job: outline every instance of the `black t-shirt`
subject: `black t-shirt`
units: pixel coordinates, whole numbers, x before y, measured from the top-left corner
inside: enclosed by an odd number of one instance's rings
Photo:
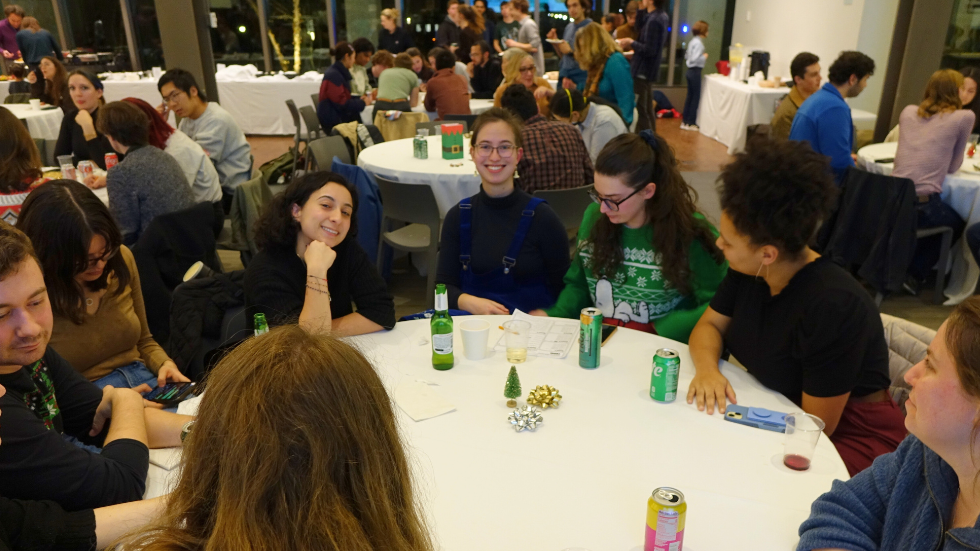
[[[710,305],[717,312],[732,319],[724,338],[726,348],[764,385],[781,393],[799,406],[803,393],[816,397],[834,397],[850,392],[853,397],[865,396],[889,386],[888,351],[880,316],[869,294],[844,270],[829,260],[821,257],[800,270],[777,296],[772,296],[764,279],[743,274],[731,269],[719,287]]]
[[[0,498],[0,551],[20,551],[24,550],[37,551],[89,551],[96,548],[95,517],[92,509],[69,513],[52,501],[25,501]]]
[[[295,251],[270,248],[257,253],[246,269],[244,284],[248,328],[252,329],[255,313],[264,313],[270,327],[297,322],[305,301],[307,278],[306,265]],[[395,325],[394,301],[374,264],[352,236],[335,248],[337,256],[327,275],[328,287],[331,297],[331,318],[336,319],[353,313],[355,303],[358,313],[388,330]]]
[[[61,433],[72,436],[87,444],[101,445],[108,431],[108,424],[102,434],[93,438],[88,436],[95,412],[102,399],[102,390],[83,377],[49,346],[42,359],[45,377],[53,385],[58,414],[49,419],[50,429],[44,420],[45,413],[34,413],[39,409],[54,411],[47,407],[39,408],[40,402],[29,398],[40,393],[27,366],[14,373],[0,376],[0,383],[8,390],[0,400],[0,487],[4,497],[31,500],[52,500],[70,512],[142,499],[148,467],[148,449],[143,443],[130,439],[118,439],[104,446],[100,455],[66,442]]]

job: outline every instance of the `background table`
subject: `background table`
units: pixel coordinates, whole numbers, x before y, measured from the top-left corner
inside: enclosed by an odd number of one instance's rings
[[[464,158],[457,160],[444,160],[441,155],[441,136],[431,136],[427,138],[429,158],[424,160],[414,158],[412,139],[405,139],[382,143],[363,150],[358,157],[357,164],[374,175],[403,183],[429,185],[433,190],[442,217],[461,200],[476,194],[480,189],[481,179],[476,173],[475,166],[469,156],[469,146],[464,142]],[[451,164],[463,164],[453,168]]]
[[[749,126],[770,124],[779,101],[790,92],[788,87],[767,88],[753,86],[715,74],[704,77],[700,104],[697,121],[701,133],[728,146],[728,154],[733,155],[744,150]],[[876,114],[859,109],[852,109],[852,121],[857,130],[873,130],[876,122]]]
[[[27,122],[27,126],[31,136],[36,139],[56,140],[59,135],[61,125],[64,115],[63,111],[59,108],[44,110],[42,109],[38,110],[32,109],[29,104],[9,104],[1,106],[11,111],[18,118]]]
[[[941,195],[943,201],[948,204],[966,221],[967,227],[980,222],[980,172],[973,166],[980,163],[980,154],[972,159],[965,156],[960,171],[946,176]],[[952,246],[952,267],[949,280],[945,290],[946,300],[945,305],[956,305],[973,295],[980,276],[980,271],[965,239],[961,239]],[[868,145],[859,150],[858,155],[862,168],[874,172],[890,175],[894,167],[894,163],[875,163],[875,159],[894,159],[897,149],[897,142]]]
[[[848,479],[846,470],[830,440],[821,436],[811,470],[800,473],[781,466],[783,435],[726,422],[719,414],[709,416],[681,398],[670,404],[654,403],[648,396],[652,356],[659,347],[677,348],[681,359],[680,390],[685,392],[695,372],[686,346],[660,337],[620,328],[602,350],[602,363],[596,371],[578,368],[576,346],[565,360],[531,357],[518,368],[525,397],[536,384],[558,387],[563,397],[560,409],[543,411],[544,421],[535,432],[516,433],[506,420],[509,411],[502,393],[509,366],[500,351],[479,362],[464,359],[457,319],[455,368],[444,372],[432,370],[427,320],[398,323],[394,330],[350,339],[374,364],[390,395],[401,382],[423,380],[457,408],[454,412],[416,423],[395,406],[417,489],[438,547],[448,551],[515,550],[556,551],[569,547],[617,551],[642,550],[647,499],[658,486],[673,486],[684,492],[688,503],[685,551],[792,550],[795,546],[799,524],[808,517],[812,501],[830,488],[833,478]],[[799,411],[785,398],[766,389],[741,369],[724,363],[721,370],[732,383],[740,404],[784,411]],[[151,465],[147,496],[161,495],[177,475]],[[506,317],[489,317],[491,344],[501,336],[498,326]]]
[[[479,115],[493,106],[493,100],[487,99],[471,99],[469,103],[472,115]],[[429,111],[425,111],[424,104],[425,93],[421,92],[419,96],[419,101],[417,106],[411,109],[414,112],[425,112],[428,114],[430,121],[435,121],[438,116],[437,112]],[[364,124],[373,124],[373,117],[374,105],[366,106],[361,113],[361,119]]]

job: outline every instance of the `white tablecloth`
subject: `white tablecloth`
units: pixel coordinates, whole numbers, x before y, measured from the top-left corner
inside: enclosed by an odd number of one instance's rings
[[[966,221],[967,227],[980,222],[980,172],[973,166],[980,163],[980,153],[972,159],[966,156],[959,172],[947,175],[943,183],[942,200],[949,205]],[[952,246],[952,269],[944,294],[949,298],[943,304],[953,306],[972,296],[980,276],[980,271],[965,239],[961,239]],[[859,163],[867,170],[889,175],[894,167],[893,163],[874,163],[875,159],[894,159],[897,149],[897,142],[867,145],[858,151]]]
[[[403,183],[429,185],[433,190],[442,217],[461,200],[476,194],[479,190],[481,179],[476,173],[475,165],[470,158],[468,144],[464,143],[464,158],[457,160],[446,160],[442,158],[441,136],[429,136],[428,141],[428,159],[414,159],[412,139],[405,139],[386,142],[364,149],[358,156],[358,165],[375,175]],[[451,164],[463,164],[453,168]]]
[[[717,74],[713,74],[704,77],[697,121],[701,133],[728,146],[728,154],[733,155],[744,150],[749,126],[764,124],[770,124],[779,100],[789,92],[789,88],[765,88],[742,83]],[[875,114],[860,109],[852,109],[852,121],[857,130],[873,130],[876,119]]]
[[[509,366],[500,351],[479,362],[464,359],[458,326],[456,332],[456,366],[445,373],[432,370],[428,322],[423,320],[397,324],[394,330],[352,339],[376,367],[390,395],[401,382],[425,380],[435,392],[455,405],[457,411],[416,423],[395,406],[415,480],[415,486],[438,548],[450,551],[555,551],[572,547],[600,551],[642,550],[647,499],[658,486],[673,486],[684,492],[688,505],[684,547],[693,551],[790,550],[796,546],[798,525],[808,517],[812,501],[830,488],[833,478],[847,479],[847,472],[831,442],[822,435],[810,471],[799,473],[781,466],[783,435],[726,422],[719,414],[709,416],[681,398],[670,404],[655,403],[648,397],[653,352],[663,346],[678,349],[681,359],[679,390],[684,394],[695,372],[686,346],[663,338],[621,328],[602,349],[602,363],[596,371],[578,368],[576,345],[565,360],[531,357],[517,368],[525,394],[537,385],[549,384],[559,389],[563,397],[560,409],[543,411],[544,421],[535,432],[516,433],[506,419],[509,412],[502,393]],[[762,387],[752,376],[726,363],[721,367],[743,404],[788,412],[798,410],[789,400]],[[161,495],[177,475],[150,465],[147,497]],[[490,344],[500,338],[500,316],[491,318]]]
[[[493,106],[493,100],[485,99],[471,99],[469,103],[470,105],[471,114],[479,115]],[[423,102],[426,94],[424,92],[420,94],[418,105],[411,110],[415,112],[425,112],[428,114],[430,121],[435,121],[438,116],[436,112],[425,110]],[[373,119],[374,105],[366,106],[361,113],[361,119],[364,124],[373,124]]]
[[[59,133],[64,114],[61,108],[33,110],[29,104],[8,104],[2,106],[10,111],[18,118],[27,122],[28,129],[31,136],[36,139],[57,140]]]

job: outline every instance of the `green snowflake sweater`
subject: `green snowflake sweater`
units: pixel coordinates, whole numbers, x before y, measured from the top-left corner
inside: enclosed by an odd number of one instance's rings
[[[577,318],[583,308],[594,306],[600,309],[607,323],[653,332],[665,337],[686,343],[693,328],[703,313],[727,271],[727,261],[718,265],[698,241],[691,242],[689,253],[692,290],[690,294],[683,295],[664,281],[660,263],[660,256],[652,247],[653,226],[648,224],[638,229],[623,227],[622,242],[624,249],[624,261],[616,273],[597,278],[591,271],[592,244],[588,242],[592,228],[601,215],[599,206],[593,203],[585,212],[578,236],[578,251],[564,279],[565,286],[555,305],[545,311],[552,317]],[[710,229],[717,235],[715,228]]]

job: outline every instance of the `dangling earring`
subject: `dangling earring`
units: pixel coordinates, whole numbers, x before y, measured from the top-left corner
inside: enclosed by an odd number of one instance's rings
[[[755,277],[757,280],[759,276],[763,267],[764,263],[760,263],[760,266],[758,270],[757,269],[757,273],[755,276]]]

